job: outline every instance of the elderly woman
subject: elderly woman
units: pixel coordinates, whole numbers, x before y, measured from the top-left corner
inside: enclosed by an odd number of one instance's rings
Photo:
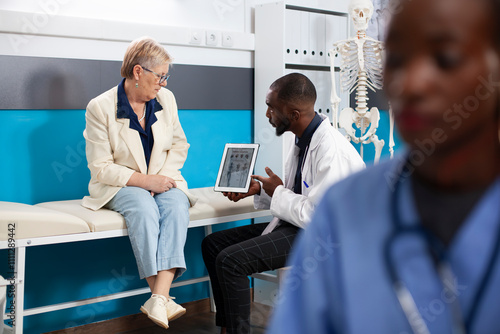
[[[84,197],[83,206],[95,210],[105,207],[124,215],[141,279],[145,277],[153,294],[140,309],[153,321],[164,328],[168,328],[168,321],[177,318],[185,313],[185,309],[173,301],[169,294],[172,281],[181,275],[186,269],[183,250],[189,221],[188,208],[197,201],[188,191],[187,184],[180,171],[186,159],[189,146],[179,120],[175,98],[166,88],[171,57],[159,43],[150,38],[141,38],[132,42],[126,51],[121,69],[122,81],[115,87],[90,101],[87,107],[85,136],[87,158],[91,176],[89,187],[90,196]]]

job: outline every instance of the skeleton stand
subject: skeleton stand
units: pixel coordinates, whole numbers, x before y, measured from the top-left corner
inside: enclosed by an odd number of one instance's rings
[[[365,30],[358,30],[357,37],[335,43],[333,48],[330,52],[332,87],[331,100],[333,115],[333,123],[335,127],[339,126],[346,130],[346,137],[355,143],[361,144],[360,154],[363,158],[363,145],[373,143],[375,147],[375,163],[378,163],[384,143],[376,134],[379,125],[380,115],[378,108],[373,107],[369,110],[367,105],[368,99],[368,88],[375,92],[376,89],[382,89],[382,61],[383,43],[366,36]],[[334,59],[339,53],[341,57],[340,81],[341,91],[356,92],[356,108],[345,108],[341,111],[337,125],[338,108],[340,99],[336,93]],[[393,129],[394,120],[391,107],[389,113],[390,119],[389,150],[392,159],[394,150]],[[362,132],[358,138],[353,124]]]

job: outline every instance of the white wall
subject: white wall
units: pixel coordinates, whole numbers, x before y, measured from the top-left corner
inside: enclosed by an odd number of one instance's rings
[[[55,12],[59,15],[126,21],[130,22],[147,23],[155,22],[166,25],[191,28],[196,27],[207,29],[229,30],[253,33],[253,8],[258,4],[276,2],[275,0],[143,0],[139,2],[135,0],[79,0],[3,0],[0,4],[0,9],[27,12]],[[309,7],[314,7],[337,11],[346,11],[349,0],[289,0],[287,4]]]
[[[56,11],[58,15],[123,21],[139,23],[155,23],[163,25],[183,27],[199,27],[209,29],[244,31],[244,16],[245,6],[243,0],[145,0],[138,1],[132,0],[12,0],[3,0],[0,4],[0,8],[25,12]]]
[[[253,18],[255,5],[274,1],[263,0],[79,0],[1,0],[0,5],[0,54],[53,57],[116,60],[121,60],[128,43],[135,38],[145,35],[152,36],[164,44],[175,59],[175,63],[243,67],[253,67],[254,35]],[[307,7],[315,7],[338,11],[345,11],[349,0],[290,0],[289,4]],[[214,46],[207,45],[207,35],[215,34],[217,40]],[[222,44],[223,37],[231,37],[231,44]],[[197,35],[200,44],[193,44],[193,35]]]

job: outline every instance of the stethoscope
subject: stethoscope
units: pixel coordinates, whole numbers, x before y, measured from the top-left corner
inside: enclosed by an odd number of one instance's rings
[[[456,297],[450,304],[450,308],[453,325],[452,332],[458,334],[469,333],[476,319],[476,315],[492,275],[493,269],[498,258],[500,247],[500,223],[497,232],[493,251],[487,264],[486,270],[482,277],[476,293],[473,300],[471,309],[466,316],[462,314],[458,299],[458,294],[453,273],[449,264],[446,247],[436,236],[419,224],[406,226],[402,223],[398,209],[398,204],[400,185],[403,173],[408,170],[406,162],[403,168],[397,177],[391,199],[391,217],[394,225],[393,230],[385,242],[384,250],[385,264],[393,286],[394,291],[413,332],[416,334],[428,334],[430,332],[417,306],[413,297],[403,281],[398,276],[391,253],[394,243],[398,237],[408,234],[416,234],[424,240],[428,249],[431,253],[436,264],[436,271],[444,288],[448,289]]]

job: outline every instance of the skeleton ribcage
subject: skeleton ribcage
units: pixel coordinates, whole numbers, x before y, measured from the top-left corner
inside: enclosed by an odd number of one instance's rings
[[[364,70],[360,68],[360,64],[358,60],[358,46],[354,40],[349,40],[339,46],[339,52],[341,56],[341,69],[340,74],[341,86],[341,90],[351,93],[357,86],[359,79],[360,71],[365,70],[367,77],[366,85],[373,90],[378,89],[382,89],[383,80],[382,77],[382,44],[378,41],[366,39],[363,45]]]

